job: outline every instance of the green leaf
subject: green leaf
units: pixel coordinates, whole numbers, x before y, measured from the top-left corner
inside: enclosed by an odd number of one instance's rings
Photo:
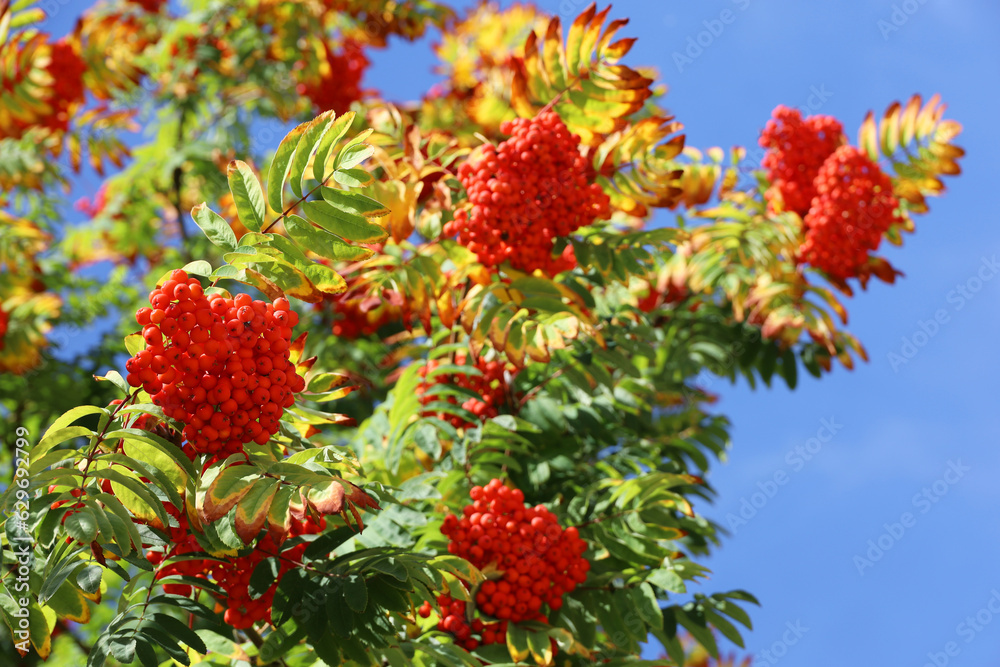
[[[368,222],[365,218],[339,210],[325,201],[312,201],[303,204],[303,209],[307,217],[312,221],[326,229],[348,240],[365,243],[379,243],[388,237],[388,232],[379,225]]]
[[[339,169],[334,172],[333,178],[336,182],[347,187],[351,187],[360,188],[368,186],[374,179],[370,173],[362,169]]]
[[[322,113],[310,122],[301,136],[291,162],[289,174],[289,183],[295,196],[301,199],[303,190],[302,185],[305,179],[305,171],[313,151],[329,130],[335,117],[335,113],[331,110]]]
[[[76,577],[77,585],[86,593],[91,594],[95,593],[99,590],[104,569],[97,565],[88,565],[80,570]]]
[[[344,581],[344,595],[347,605],[355,612],[360,614],[364,612],[368,603],[368,592],[365,580],[362,576],[355,574],[350,574]]]
[[[180,457],[186,458],[179,448],[171,447],[177,454],[170,452],[168,448],[158,443],[152,443],[134,438],[125,438],[122,444],[123,450],[126,455],[139,461],[149,464],[164,474],[178,492],[182,492],[187,484],[189,470],[178,461]]]
[[[166,632],[171,636],[175,637],[197,652],[203,654],[209,652],[204,642],[200,636],[185,623],[171,616],[160,613],[155,613],[151,615],[150,620],[162,630]]]
[[[141,334],[136,333],[128,335],[124,339],[124,344],[126,349],[131,356],[133,356],[140,351],[145,348],[145,342]]]
[[[506,641],[509,653],[512,660],[518,663],[527,659],[530,653],[530,648],[528,642],[528,633],[518,625],[511,623],[508,627]]]
[[[355,118],[355,112],[351,111],[342,115],[334,121],[330,129],[322,138],[316,148],[316,153],[313,164],[313,172],[315,180],[323,184],[328,177],[325,172],[327,159],[333,146],[341,140],[351,126]]]
[[[302,247],[330,260],[349,262],[361,261],[370,258],[375,252],[371,249],[352,245],[346,242],[339,237],[316,227],[304,219],[296,215],[290,215],[285,218],[284,226],[290,237]]]
[[[125,393],[127,395],[131,393],[131,388],[118,371],[111,370],[104,376],[99,376],[95,375],[94,378],[99,381],[105,381],[110,382]]]
[[[136,516],[154,523],[158,522],[160,527],[166,527],[169,523],[169,518],[162,504],[143,482],[133,473],[122,468],[104,468],[90,471],[92,476],[110,480],[114,491],[114,495],[120,503]]]
[[[538,665],[549,665],[552,661],[552,646],[549,636],[543,632],[531,632],[527,634],[527,644],[532,656]]]
[[[238,245],[238,241],[231,227],[223,217],[210,209],[205,202],[194,207],[191,212],[192,217],[204,234],[212,243],[226,252],[232,252]],[[209,266],[209,275],[212,270]]]
[[[81,623],[87,623],[90,619],[90,612],[88,601],[81,591],[73,586],[70,582],[64,582],[52,596],[46,600],[45,604],[53,610],[62,618]]]
[[[245,163],[235,159],[229,165],[227,171],[229,184],[237,209],[240,220],[249,231],[260,232],[265,222],[266,211],[262,189],[252,169]]]
[[[290,169],[290,163],[299,143],[300,138],[310,124],[306,122],[299,125],[287,134],[280,143],[271,162],[267,176],[267,195],[269,204],[272,209],[279,213],[283,211],[282,191]]]
[[[376,200],[361,194],[329,187],[322,187],[321,192],[324,200],[340,210],[367,218],[384,216],[388,214],[391,210]]]
[[[348,147],[339,154],[336,167],[339,170],[346,170],[351,169],[370,157],[374,154],[374,147],[366,144],[356,144]]]
[[[68,515],[65,520],[64,524],[67,534],[83,544],[89,544],[96,539],[98,531],[98,526],[97,521],[92,512],[89,508],[82,508]]]
[[[260,562],[255,568],[251,575],[249,582],[248,589],[251,599],[258,599],[264,595],[275,583],[280,575],[280,570],[279,563],[277,558],[267,558]]]

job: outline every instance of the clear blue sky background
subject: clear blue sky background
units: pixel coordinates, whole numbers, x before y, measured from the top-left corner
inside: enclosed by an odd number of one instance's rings
[[[747,644],[759,665],[830,667],[848,664],[920,667],[929,664],[971,666],[1000,664],[1000,615],[984,610],[997,590],[993,609],[1000,610],[1000,538],[996,509],[1000,495],[997,335],[1000,328],[1000,268],[984,268],[984,260],[1000,259],[1000,232],[995,214],[983,202],[996,191],[1000,54],[1000,6],[994,0],[816,0],[812,1],[710,0],[694,3],[633,0],[615,3],[611,16],[633,19],[622,35],[639,37],[628,63],[657,66],[670,89],[665,103],[685,125],[691,146],[752,145],[775,105],[806,105],[816,90],[824,93],[816,111],[840,118],[853,137],[867,109],[883,110],[893,100],[940,92],[965,130],[959,141],[968,151],[963,176],[948,182],[949,192],[917,221],[918,231],[887,256],[908,275],[894,286],[880,284],[848,301],[851,328],[866,345],[872,360],[850,373],[840,368],[821,381],[805,379],[794,393],[782,388],[756,390],[717,381],[709,388],[722,394],[719,410],[732,417],[734,446],[729,463],[715,470],[710,480],[721,491],[718,504],[702,511],[735,530],[709,564],[715,573],[705,590],[749,589],[763,601]],[[375,55],[365,82],[397,100],[417,98],[434,80],[429,40],[415,45],[397,44]],[[585,0],[540,0],[540,7],[569,21],[586,6]],[[77,9],[70,4],[49,21],[48,29],[59,35],[69,29]],[[887,551],[860,572],[858,562],[880,538]],[[795,449],[820,436],[810,460],[796,459]],[[760,506],[745,524],[732,523],[731,516],[751,515],[744,502]],[[950,461],[968,469],[946,481]],[[888,354],[913,356],[895,368]],[[702,49],[685,53],[701,32]],[[909,527],[892,527],[910,512]],[[926,487],[935,502],[918,498]],[[785,631],[798,623],[800,638]],[[834,424],[836,433],[821,430],[825,422]],[[679,65],[675,52],[692,59]],[[786,484],[769,486],[776,474]],[[954,290],[966,285],[968,298]],[[943,324],[926,325],[938,315]],[[86,190],[97,181],[85,177]]]

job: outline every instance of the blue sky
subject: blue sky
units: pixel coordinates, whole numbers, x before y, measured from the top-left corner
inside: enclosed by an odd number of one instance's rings
[[[837,116],[853,138],[865,113],[914,94],[942,93],[952,116],[966,126],[958,143],[968,150],[961,177],[949,180],[946,197],[931,202],[931,213],[917,219],[917,233],[886,255],[907,275],[894,286],[879,284],[849,300],[850,328],[864,342],[872,361],[851,372],[839,368],[821,381],[805,379],[794,393],[782,388],[755,390],[718,381],[709,388],[722,394],[718,409],[732,418],[734,444],[729,463],[714,470],[711,480],[721,494],[716,506],[701,510],[735,530],[709,564],[715,572],[705,591],[745,588],[762,599],[747,644],[756,664],[820,667],[860,664],[977,666],[998,663],[1000,652],[1000,612],[1000,536],[995,508],[1000,497],[1000,413],[997,409],[998,367],[994,345],[1000,325],[1000,236],[995,215],[984,210],[982,193],[992,192],[1000,134],[995,117],[1000,100],[994,80],[1000,64],[1000,5],[986,0],[816,0],[807,3],[718,0],[689,3],[630,0],[615,3],[611,16],[633,19],[620,35],[639,37],[628,63],[656,66],[670,89],[664,103],[685,125],[690,146],[752,145],[774,106],[815,104],[817,112]],[[366,85],[379,87],[390,99],[414,99],[434,81],[429,40],[374,54]],[[540,7],[569,21],[587,5],[586,0],[540,0]],[[73,11],[64,6],[48,27],[57,34],[69,29]],[[888,355],[906,352],[907,363],[892,363]]]

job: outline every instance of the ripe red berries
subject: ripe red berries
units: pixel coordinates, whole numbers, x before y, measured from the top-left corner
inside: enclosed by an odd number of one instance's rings
[[[447,593],[438,597],[442,618],[437,628],[453,634],[470,651],[481,643],[505,642],[506,623],[533,620],[548,622],[542,607],[557,611],[562,605],[562,597],[586,580],[590,565],[582,556],[587,547],[575,527],[561,529],[554,514],[543,506],[525,507],[523,492],[504,486],[497,478],[484,485],[471,488],[470,495],[473,501],[463,509],[463,516],[446,515],[441,531],[450,538],[449,552],[466,559],[481,570],[491,566],[503,574],[483,582],[475,595],[475,607],[481,616],[498,621],[486,624],[478,618],[470,625],[466,620],[466,603],[454,600]],[[420,610],[422,617],[430,614],[429,604]]]
[[[319,111],[333,110],[339,115],[349,111],[351,103],[361,98],[362,94],[360,83],[369,61],[365,55],[361,44],[353,40],[349,39],[344,41],[342,51],[337,53],[327,44],[322,45],[325,51],[325,61],[320,61],[320,77],[315,81],[306,81],[298,84],[297,91],[311,100]]]
[[[278,429],[281,413],[294,402],[294,393],[304,390],[304,381],[289,362],[291,331],[299,318],[283,297],[268,304],[241,293],[231,300],[219,295],[205,296],[200,281],[175,270],[164,284],[150,293],[151,308],[141,308],[135,315],[147,347],[126,362],[127,380],[132,387],[142,386],[167,415],[184,423],[183,435],[194,452],[223,456],[240,451],[246,442],[265,443]],[[230,418],[243,413],[246,421]]]
[[[577,148],[581,138],[570,133],[557,114],[548,112],[531,119],[517,119],[502,123],[501,131],[512,136],[495,147],[485,144],[479,153],[459,167],[458,175],[473,205],[471,212],[462,211],[444,228],[447,235],[458,234],[458,241],[473,251],[484,265],[493,266],[509,261],[514,268],[529,272],[539,268],[551,276],[576,265],[570,249],[557,259],[552,257],[553,241],[609,215],[609,199],[599,185],[588,183],[588,164]]]
[[[839,281],[858,276],[867,263],[870,251],[877,249],[883,235],[899,219],[898,202],[893,193],[891,179],[861,151],[845,143],[841,124],[829,116],[812,116],[803,120],[797,110],[778,106],[760,138],[760,145],[769,149],[762,163],[772,184],[765,194],[770,210],[791,210],[803,218],[805,239],[799,249],[797,261],[811,264]]]
[[[276,539],[270,534],[265,534],[256,544],[253,550],[243,557],[207,558],[203,559],[195,556],[204,555],[185,513],[168,502],[164,508],[179,524],[168,528],[172,544],[162,550],[147,550],[145,558],[157,568],[154,579],[158,580],[173,576],[184,576],[205,580],[212,579],[225,594],[214,593],[225,606],[224,621],[235,629],[246,629],[261,621],[270,622],[273,599],[281,578],[289,570],[300,562],[307,543],[302,543],[290,548],[282,548],[286,539],[301,535],[321,533],[326,526],[325,519],[307,516],[301,522],[293,517],[289,534]],[[252,599],[249,590],[250,577],[258,564],[270,557],[277,557],[279,568],[276,581],[258,598]],[[165,584],[164,592],[180,595],[190,595],[193,586],[180,584]]]
[[[898,201],[894,195],[890,178],[860,150],[852,146],[841,146],[823,164],[815,180],[817,194],[805,219],[805,240],[799,251],[800,259],[824,271],[832,277],[843,280],[857,275],[868,259],[869,252],[877,249],[883,235],[894,223],[899,222]]]
[[[506,364],[497,360],[487,361],[481,358],[476,358],[474,367],[480,371],[481,375],[457,373],[453,374],[438,374],[428,379],[428,375],[441,364],[441,360],[432,360],[418,372],[425,379],[417,388],[422,404],[426,405],[437,400],[444,400],[457,406],[458,402],[455,396],[444,397],[427,394],[432,386],[443,383],[451,384],[471,390],[477,394],[478,398],[468,397],[461,403],[461,407],[471,412],[482,421],[499,415],[499,408],[507,401],[507,381],[505,377]],[[442,412],[437,415],[457,428],[471,425],[460,417]],[[462,365],[466,364],[466,355],[460,353],[455,356],[455,364]]]
[[[50,43],[44,42],[32,44],[24,41],[16,47],[17,51],[11,59],[12,66],[0,74],[0,90],[10,90],[30,76],[35,76],[29,68],[22,67],[20,63],[29,63],[35,58],[47,58],[48,62],[44,69],[51,78],[51,88],[32,86],[37,90],[36,95],[41,115],[34,117],[24,110],[18,115],[0,120],[0,138],[18,138],[31,127],[39,126],[58,131],[67,131],[73,110],[84,101],[85,93],[83,81],[86,66],[78,51],[78,45],[67,38]],[[33,51],[34,55],[24,56],[25,49]]]
[[[793,211],[802,217],[806,214],[816,193],[814,179],[824,160],[844,142],[843,129],[839,121],[829,116],[811,116],[803,120],[799,111],[781,105],[775,109],[759,140],[760,146],[768,150],[762,162],[771,184],[765,195],[772,210]]]

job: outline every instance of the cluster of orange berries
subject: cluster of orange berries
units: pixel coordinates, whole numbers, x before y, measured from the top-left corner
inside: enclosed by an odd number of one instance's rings
[[[343,44],[341,52],[336,52],[328,45],[324,45],[326,57],[325,67],[316,81],[302,81],[297,86],[297,92],[309,98],[319,111],[334,110],[337,116],[350,110],[350,105],[362,97],[361,80],[369,63],[361,44],[354,40],[346,39]]]
[[[772,184],[765,194],[770,208],[794,211],[803,218],[805,238],[799,249],[798,260],[819,268],[835,279],[842,280],[859,275],[868,263],[869,252],[877,249],[883,235],[899,219],[898,202],[893,192],[891,179],[862,151],[845,143],[841,124],[829,116],[813,116],[803,119],[798,111],[780,105],[775,110],[760,139],[760,145],[769,149],[762,163]]]
[[[884,234],[893,224],[899,222],[898,201],[894,195],[891,180],[867,155],[853,146],[846,145],[837,149],[821,166],[815,180],[817,193],[805,218],[805,240],[800,249],[801,260],[821,269],[831,276],[843,280],[856,275],[867,264],[869,252],[877,249]]]
[[[472,390],[478,397],[467,397],[460,405],[482,421],[498,415],[500,407],[505,404],[507,397],[507,381],[505,376],[509,366],[500,360],[486,360],[477,356],[473,367],[480,371],[480,375],[460,373],[442,373],[428,377],[443,362],[439,359],[431,360],[420,369],[419,374],[423,379],[416,389],[423,406],[435,401],[444,400],[455,405],[459,405],[458,398],[452,394],[445,397],[427,394],[434,385],[449,384]],[[458,428],[472,425],[459,416],[441,412],[435,415],[431,412],[424,416],[436,416]],[[468,356],[462,353],[457,353],[454,360],[456,365],[465,365]]]
[[[458,235],[458,241],[475,253],[484,265],[493,266],[509,261],[514,268],[529,272],[540,269],[550,275],[573,268],[576,264],[570,247],[556,259],[552,257],[553,241],[609,215],[609,199],[599,185],[588,183],[588,163],[579,150],[580,137],[569,132],[562,120],[553,112],[546,112],[532,119],[517,119],[501,123],[501,131],[511,136],[496,147],[485,145],[478,156],[463,163],[458,169],[458,177],[467,191],[472,207],[471,211],[459,211],[454,220],[445,225],[445,235]]]
[[[18,138],[33,127],[44,127],[59,131],[67,131],[73,107],[84,101],[85,93],[83,78],[86,68],[75,44],[65,38],[45,45],[35,51],[35,58],[47,53],[50,62],[44,68],[52,80],[52,87],[39,93],[40,100],[48,109],[43,116],[32,118],[17,116],[6,127],[0,124],[0,138]],[[11,93],[30,73],[15,66],[12,72],[0,72],[0,99]],[[11,62],[18,63],[24,58],[18,53]],[[29,48],[22,44],[19,49]]]
[[[192,450],[221,457],[238,452],[251,441],[263,444],[278,430],[281,414],[294,403],[294,394],[303,390],[306,383],[289,361],[292,329],[299,319],[284,297],[269,304],[241,293],[233,299],[217,294],[206,296],[199,281],[179,269],[148,296],[152,308],[140,308],[135,316],[147,346],[126,362],[128,384],[143,388],[168,416],[185,423],[183,434]]]
[[[283,550],[283,545],[288,539],[302,535],[321,533],[325,527],[325,519],[307,516],[302,520],[292,519],[289,534],[276,538],[268,533],[261,538],[250,553],[242,557],[227,557],[222,560],[196,558],[197,554],[204,553],[189,525],[186,515],[167,502],[164,506],[178,524],[169,528],[171,546],[164,551],[147,550],[146,559],[158,568],[155,576],[156,580],[174,576],[183,576],[214,581],[226,594],[220,597],[220,604],[225,606],[224,621],[235,629],[249,628],[259,621],[270,622],[274,595],[282,576],[300,562],[307,543],[302,543]],[[259,563],[271,557],[278,558],[278,577],[260,597],[253,599],[249,591],[250,578]],[[164,592],[189,597],[195,586],[186,584],[164,584]]]
[[[817,172],[825,160],[845,141],[841,123],[831,116],[816,115],[803,119],[799,111],[780,104],[773,112],[759,140],[760,146],[768,150],[761,164],[767,171],[771,186],[765,194],[772,209],[779,208],[805,216],[816,193],[814,181]]]
[[[497,478],[485,485],[472,487],[470,494],[473,502],[465,507],[461,519],[452,513],[445,517],[441,530],[449,539],[448,551],[467,560],[481,570],[491,566],[500,576],[484,582],[474,593],[475,608],[481,615],[495,621],[468,624],[464,603],[444,594],[438,598],[441,616],[438,628],[455,635],[469,651],[482,643],[505,642],[506,623],[533,620],[548,622],[542,606],[554,611],[562,607],[562,598],[586,580],[590,565],[583,555],[587,546],[575,527],[561,528],[554,514],[543,506],[525,507],[523,491],[507,487]],[[418,612],[425,617],[431,614],[430,604],[425,603]]]

